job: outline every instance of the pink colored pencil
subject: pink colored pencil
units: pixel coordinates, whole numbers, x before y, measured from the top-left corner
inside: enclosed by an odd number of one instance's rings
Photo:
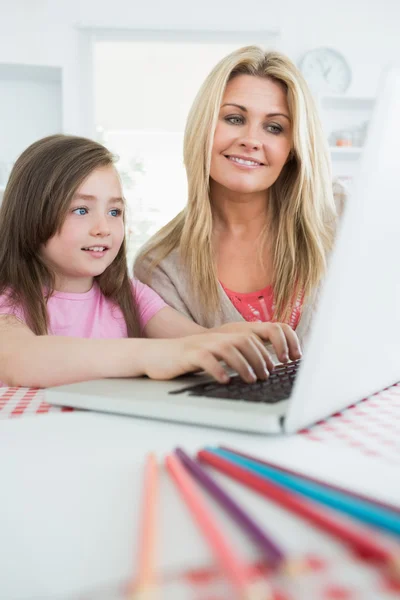
[[[159,489],[157,460],[154,454],[150,453],[147,457],[145,470],[144,489],[143,491],[141,528],[139,544],[138,575],[133,586],[133,593],[132,598],[135,600],[143,599],[150,600],[155,597],[156,588],[155,565],[157,522],[157,512]]]
[[[193,516],[210,546],[218,562],[237,593],[239,598],[248,600],[253,597],[252,593],[250,589],[251,583],[249,569],[245,562],[234,551],[229,541],[224,535],[214,517],[206,506],[201,493],[197,488],[192,478],[184,468],[177,456],[172,455],[168,455],[165,460],[166,467]],[[269,597],[264,593],[263,600]]]

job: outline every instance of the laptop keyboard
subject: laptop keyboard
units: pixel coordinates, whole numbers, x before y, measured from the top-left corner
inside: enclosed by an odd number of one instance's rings
[[[169,392],[171,394],[178,394],[186,392],[191,396],[206,397],[244,401],[258,403],[275,403],[288,398],[291,394],[292,389],[301,359],[284,364],[280,364],[275,367],[266,381],[259,380],[251,384],[245,382],[238,376],[233,376],[227,384],[221,384],[217,382],[211,382],[192,385],[182,389]]]

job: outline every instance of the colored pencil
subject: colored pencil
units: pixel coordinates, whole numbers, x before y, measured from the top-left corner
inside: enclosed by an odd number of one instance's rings
[[[210,512],[194,482],[176,455],[169,454],[165,459],[166,467],[179,492],[182,496],[222,569],[240,599],[247,600],[254,597],[248,566],[238,554],[233,550],[230,542],[220,528],[215,518]],[[264,593],[263,600],[268,597]]]
[[[249,536],[254,540],[271,565],[277,566],[284,561],[284,554],[274,541],[268,537],[261,527],[254,521],[232,497],[217,483],[212,476],[208,474],[202,466],[191,458],[180,448],[176,448],[175,453],[184,465],[198,482],[209,492],[222,507],[245,532]]]
[[[145,471],[144,486],[142,505],[142,521],[139,544],[138,574],[132,590],[132,598],[135,600],[151,600],[158,596],[155,572],[155,557],[157,525],[157,509],[159,492],[158,471],[156,456],[152,453],[147,456]]]
[[[198,459],[210,465],[257,492],[261,495],[275,502],[296,514],[301,516],[316,526],[326,531],[351,547],[355,553],[364,559],[373,561],[386,565],[397,577],[400,572],[400,565],[399,554],[393,549],[374,539],[374,532],[369,532],[352,525],[322,509],[313,502],[285,489],[281,486],[264,478],[244,467],[212,450],[207,450],[198,451]]]
[[[386,530],[400,536],[400,515],[380,506],[352,496],[341,491],[336,490],[293,474],[285,472],[279,469],[223,448],[219,448],[215,451],[227,458],[236,462],[242,466],[250,469],[254,472],[285,487],[323,504],[356,518],[363,522]]]
[[[362,494],[345,488],[336,484],[329,483],[312,476],[294,470],[257,457],[226,446],[221,445],[220,448],[251,460],[278,470],[288,474],[300,477],[304,479],[350,496],[396,513],[400,516],[400,507],[394,505]]]

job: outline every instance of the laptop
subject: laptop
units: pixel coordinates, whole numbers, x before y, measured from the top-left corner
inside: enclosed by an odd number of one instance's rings
[[[153,381],[147,378],[127,379],[105,379],[61,386],[47,389],[45,395],[49,403],[105,412],[261,433],[293,433],[399,381],[400,377],[400,191],[399,180],[400,166],[398,146],[400,138],[400,68],[392,67],[384,75],[368,134],[353,195],[349,198],[331,257],[319,304],[301,362],[276,368],[268,381],[251,384],[240,383],[234,379],[226,385],[219,384],[204,375],[195,374],[168,381]]]

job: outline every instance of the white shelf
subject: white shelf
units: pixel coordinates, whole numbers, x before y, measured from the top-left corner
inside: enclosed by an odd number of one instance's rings
[[[329,148],[333,166],[336,162],[339,169],[334,167],[334,175],[342,175],[344,174],[349,175],[353,170],[350,164],[354,164],[361,157],[362,151],[362,147],[331,146]],[[349,161],[349,166],[343,170],[344,162]]]
[[[45,83],[61,83],[62,79],[62,69],[58,67],[35,65],[20,64],[4,63],[0,63],[0,79],[4,81],[35,81],[42,84]]]
[[[329,149],[332,154],[343,155],[349,154],[350,155],[360,155],[362,152],[362,147],[346,146],[330,146]]]

